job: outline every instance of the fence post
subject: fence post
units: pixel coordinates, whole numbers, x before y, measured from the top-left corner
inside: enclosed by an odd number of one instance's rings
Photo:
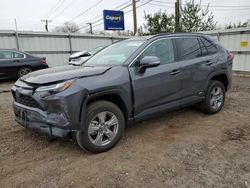
[[[220,43],[220,32],[217,33],[217,38]]]
[[[68,36],[69,40],[70,54],[72,54],[72,46],[71,35],[69,34]]]
[[[18,33],[19,32],[15,31],[15,36],[17,49],[19,50],[19,38]]]

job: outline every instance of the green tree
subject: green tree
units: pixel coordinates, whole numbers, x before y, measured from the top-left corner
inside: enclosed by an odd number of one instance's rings
[[[148,30],[148,34],[155,34],[160,33],[173,32],[174,30],[174,15],[169,15],[165,12],[161,12],[161,10],[152,15],[150,14],[146,14],[144,11],[144,19],[146,20],[146,24],[144,24],[144,28],[145,28],[147,32]]]
[[[212,30],[216,28],[217,21],[215,23],[214,16],[209,10],[209,3],[204,10],[201,6],[201,0],[199,4],[195,4],[194,1],[194,0],[191,1],[187,2],[186,3],[183,10],[182,15],[181,25],[182,31],[191,32],[203,31]]]
[[[199,4],[194,4],[194,0],[193,0],[186,2],[183,8],[181,15],[180,29],[184,32],[196,32],[201,31],[212,30],[216,28],[217,23],[214,19],[214,15],[209,10],[209,3],[204,10],[203,7],[202,9],[201,2],[201,0]],[[154,34],[168,32],[174,32],[175,24],[175,18],[174,14],[169,14],[169,15],[165,12],[161,12],[161,10],[156,13],[152,15],[151,14],[147,14],[145,13],[144,19],[146,20],[146,24],[144,24],[144,28],[149,32],[146,34]]]

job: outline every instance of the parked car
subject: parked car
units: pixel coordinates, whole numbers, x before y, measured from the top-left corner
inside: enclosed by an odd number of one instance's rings
[[[120,139],[126,124],[147,118],[153,115],[191,105],[198,104],[204,112],[211,114],[219,112],[224,105],[225,95],[231,84],[232,65],[233,55],[226,50],[217,42],[208,36],[201,34],[164,34],[153,36],[134,38],[115,43],[101,51],[90,59],[81,67],[61,67],[38,71],[27,75],[18,80],[12,88],[16,121],[23,126],[53,137],[65,137],[69,135],[73,135],[80,147],[92,152],[103,152],[113,147]]]
[[[47,68],[49,67],[46,63],[46,59],[45,57],[41,58],[33,56],[27,53],[16,50],[6,49],[0,49],[0,79],[6,79],[19,78],[33,71],[42,69]]]
[[[105,47],[97,47],[90,51],[83,51],[74,53],[70,56],[69,61],[69,65],[81,66],[79,65],[81,65],[89,59],[89,58],[97,53],[103,49]]]

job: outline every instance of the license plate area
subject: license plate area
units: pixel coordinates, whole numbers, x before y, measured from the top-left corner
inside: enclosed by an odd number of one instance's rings
[[[17,108],[16,110],[15,108],[15,114],[22,123],[23,121],[23,125],[26,127],[27,127],[27,123],[28,119],[27,113],[28,113],[26,109],[21,108]]]

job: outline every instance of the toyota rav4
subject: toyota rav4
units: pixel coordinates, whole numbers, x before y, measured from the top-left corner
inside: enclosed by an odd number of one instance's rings
[[[113,147],[120,139],[126,124],[147,118],[159,113],[177,109],[187,106],[198,104],[204,112],[211,114],[219,112],[223,107],[226,93],[230,87],[233,55],[223,48],[217,41],[210,37],[202,34],[161,34],[163,35],[134,38],[115,43],[106,48],[91,58],[81,67],[67,66],[33,72],[20,78],[15,84],[12,89],[14,100],[13,104],[16,121],[21,125],[52,137],[62,137],[71,136],[76,139],[79,146],[91,152],[103,152]]]

